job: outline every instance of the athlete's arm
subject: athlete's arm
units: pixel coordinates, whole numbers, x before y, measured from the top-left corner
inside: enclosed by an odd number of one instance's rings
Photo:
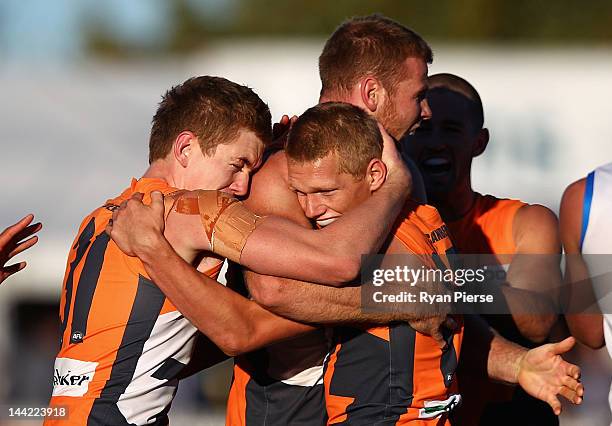
[[[410,177],[392,142],[386,142],[384,155],[390,170],[384,185],[364,203],[322,230],[306,229],[284,218],[272,216],[259,220],[241,204],[229,202],[220,195],[214,196],[214,192],[186,192],[180,199],[190,199],[190,203],[177,201],[167,218],[167,236],[182,257],[188,258],[198,251],[212,250],[257,272],[327,284],[339,285],[358,277],[362,254],[377,251],[384,241],[409,192]],[[123,251],[149,263],[167,246],[161,233],[157,232],[160,226],[148,227],[144,216],[151,213],[136,195],[113,212],[113,223],[109,227],[109,233]],[[197,206],[198,214],[183,214],[185,206]],[[152,220],[160,221],[160,217],[152,216]]]
[[[426,306],[417,305],[422,309],[418,310],[416,304],[387,304],[384,311],[363,310],[362,291],[361,287],[350,286],[338,288],[316,285],[304,282],[269,276],[264,276],[245,271],[246,280],[250,293],[256,301],[268,309],[282,316],[298,321],[323,324],[353,324],[360,323],[385,324],[395,321],[406,321],[419,332],[431,336],[444,346],[445,342],[440,331],[441,326],[453,328],[452,321],[447,320],[447,314],[450,310],[450,305],[436,302]],[[387,253],[400,254],[409,254],[401,242],[394,238],[387,249]],[[409,267],[418,270],[423,264],[413,255],[406,260],[413,262]],[[426,289],[424,283],[419,283],[411,289],[419,288]]]
[[[548,208],[538,205],[527,205],[520,208],[516,213],[513,224],[513,235],[516,247],[516,251],[507,273],[507,282],[511,285],[502,287],[505,298],[509,306],[510,312],[514,312],[512,318],[521,334],[528,339],[536,343],[543,342],[548,336],[557,318],[558,297],[561,284],[560,257],[561,247],[556,216]]]
[[[580,368],[563,360],[561,354],[568,352],[574,346],[575,340],[570,337],[558,343],[548,344],[529,350],[507,340],[500,336],[477,315],[465,315],[464,339],[462,345],[461,363],[469,369],[480,373],[484,367],[490,378],[512,384],[518,384],[528,393],[534,397],[548,403],[557,415],[561,413],[561,404],[557,396],[560,395],[575,404],[581,404],[584,392],[583,385],[579,382],[580,374]]]
[[[184,367],[178,375],[177,379],[181,380],[224,361],[230,357],[226,354],[216,345],[212,341],[202,334],[198,334],[194,345],[193,352],[190,362]]]
[[[604,346],[603,319],[597,303],[589,276],[588,268],[581,254],[580,245],[582,222],[582,210],[585,187],[585,179],[583,178],[569,185],[562,197],[560,209],[560,233],[566,255],[565,282],[563,298],[566,313],[565,318],[571,334],[584,344],[594,349],[598,349]],[[584,313],[588,307],[589,313]]]
[[[232,356],[251,351],[264,345],[280,341],[311,330],[310,326],[293,322],[275,315],[260,306],[198,271],[186,261],[193,262],[193,257],[184,259],[174,250],[167,238],[161,238],[155,257],[141,259],[148,275],[184,316],[203,333],[207,336],[225,353]],[[164,205],[161,193],[153,191],[151,205],[140,204],[141,209],[145,209],[140,219],[141,225],[152,230],[145,235],[163,235],[165,229],[164,214]],[[112,232],[113,226],[109,225],[106,232]],[[174,236],[168,236],[171,241]]]

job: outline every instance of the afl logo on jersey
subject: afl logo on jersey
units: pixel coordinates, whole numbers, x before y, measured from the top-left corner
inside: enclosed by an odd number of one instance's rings
[[[70,341],[72,343],[82,343],[83,341],[84,336],[82,332],[78,331],[76,331],[72,333]]]

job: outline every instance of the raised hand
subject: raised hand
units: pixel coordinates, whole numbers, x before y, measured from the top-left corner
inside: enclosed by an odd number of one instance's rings
[[[294,115],[291,118],[287,115],[283,115],[280,121],[273,124],[273,140],[271,144],[267,149],[283,149],[285,145],[289,132],[292,126],[298,118],[298,117]]]
[[[33,214],[29,214],[16,223],[5,229],[0,235],[0,283],[10,276],[26,267],[26,262],[24,261],[6,266],[6,264],[11,258],[36,244],[39,238],[33,235],[42,229],[42,223],[31,224],[34,218]]]
[[[561,354],[568,352],[574,346],[575,340],[572,336],[568,338],[558,343],[546,344],[533,349],[526,352],[521,361],[518,376],[518,382],[527,393],[549,404],[557,416],[561,413],[561,403],[558,398],[559,394],[574,404],[581,404],[584,393],[584,387],[580,382],[580,368],[562,359]]]

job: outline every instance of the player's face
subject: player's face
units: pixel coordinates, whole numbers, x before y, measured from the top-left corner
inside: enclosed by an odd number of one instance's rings
[[[403,74],[407,77],[400,81],[393,92],[382,106],[380,112],[375,116],[378,120],[393,137],[398,140],[407,132],[413,132],[419,125],[421,121],[429,118],[431,114],[426,98],[427,84],[427,65],[424,60],[415,58],[407,58],[403,65]]]
[[[402,150],[417,163],[423,176],[428,194],[435,197],[436,194],[446,194],[453,191],[464,180],[469,178],[473,150],[478,131],[473,123],[470,106],[470,101],[462,95],[444,88],[435,88],[428,91],[427,97],[432,113],[431,119],[422,122],[420,127],[411,135],[406,136],[402,144]]]
[[[352,175],[338,172],[337,156],[333,153],[324,158],[313,162],[299,163],[289,160],[288,165],[289,186],[296,192],[300,204],[306,216],[313,221],[320,227],[327,226],[343,214],[366,200],[371,194],[370,187],[365,178],[357,180]]]
[[[251,131],[241,130],[236,138],[226,144],[218,145],[213,155],[208,156],[203,154],[200,149],[195,149],[189,167],[193,170],[188,189],[209,189],[220,190],[238,196],[244,196],[248,191],[250,175],[260,166],[264,146],[261,140]]]

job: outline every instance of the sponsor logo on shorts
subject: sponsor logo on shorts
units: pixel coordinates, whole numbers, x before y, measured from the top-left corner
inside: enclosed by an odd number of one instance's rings
[[[52,396],[83,396],[88,390],[88,386],[92,379],[98,364],[97,362],[82,361],[68,358],[56,358],[54,367],[53,384],[53,391]]]
[[[419,410],[419,419],[428,419],[437,417],[444,413],[450,412],[452,410],[460,403],[461,399],[461,395],[457,394],[454,394],[445,400],[440,401],[436,400],[426,401],[424,403],[424,407]]]

